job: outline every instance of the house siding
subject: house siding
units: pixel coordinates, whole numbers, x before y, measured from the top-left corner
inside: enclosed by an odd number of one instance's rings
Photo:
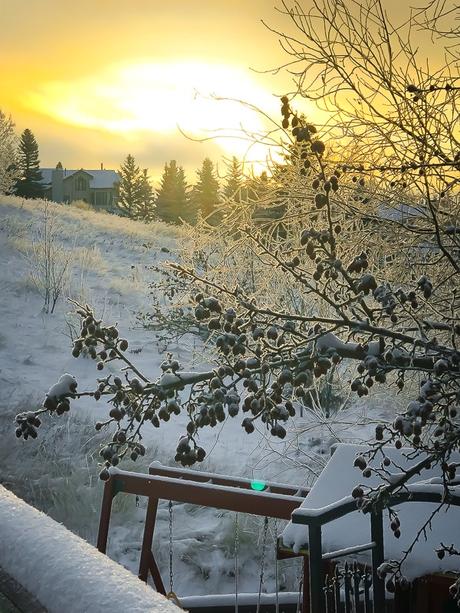
[[[91,202],[91,190],[90,185],[91,175],[84,171],[78,171],[64,179],[64,199],[66,202],[70,202],[78,200],[82,200],[89,203]]]

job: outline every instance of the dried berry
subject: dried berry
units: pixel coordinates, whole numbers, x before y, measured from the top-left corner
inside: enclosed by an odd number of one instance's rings
[[[321,155],[324,153],[325,149],[325,145],[321,140],[317,140],[313,142],[312,141],[311,148],[312,152],[317,153],[315,154]]]

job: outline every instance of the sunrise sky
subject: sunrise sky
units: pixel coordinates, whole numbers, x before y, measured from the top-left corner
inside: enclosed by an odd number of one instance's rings
[[[222,139],[199,143],[188,140],[179,132],[178,126],[192,137],[205,137],[220,129],[227,134],[243,128],[255,134],[265,128],[261,117],[238,104],[211,100],[210,95],[238,98],[256,105],[276,118],[279,114],[279,97],[293,88],[291,80],[286,71],[274,75],[257,73],[283,64],[287,57],[281,49],[276,36],[265,28],[260,19],[285,31],[289,20],[275,10],[272,0],[178,0],[171,2],[150,0],[0,0],[0,63],[1,85],[0,108],[13,116],[19,133],[27,127],[33,131],[39,144],[42,166],[53,166],[60,160],[66,168],[98,168],[102,161],[106,168],[117,168],[129,152],[141,166],[149,168],[153,178],[158,179],[165,161],[175,159],[184,166],[190,179],[206,155],[223,166],[222,157],[247,155],[248,160],[263,160],[267,153],[264,147],[253,147],[248,153],[246,141],[235,139]],[[385,5],[391,9],[402,2],[386,0]],[[314,109],[307,103],[302,109],[314,116]]]
[[[250,69],[265,70],[281,64],[285,58],[276,37],[261,24],[262,18],[277,26],[282,19],[268,0],[234,0],[227,2],[212,0],[181,0],[171,3],[149,0],[24,0],[16,2],[0,0],[2,35],[0,39],[0,69],[2,77],[0,108],[13,116],[19,132],[29,126],[39,142],[42,166],[54,166],[60,159],[65,167],[97,168],[102,161],[106,167],[117,168],[128,152],[134,154],[139,164],[150,169],[156,179],[165,161],[174,158],[185,167],[190,177],[206,155],[218,162],[223,156],[244,155],[248,144],[238,139],[221,139],[204,143],[190,142],[179,132],[178,127],[195,138],[207,136],[215,129],[239,130],[241,125],[253,133],[265,129],[261,118],[239,104],[210,100],[211,95],[243,99],[277,116],[279,103],[275,95],[282,95],[291,85],[287,75],[260,75]],[[263,159],[267,150],[255,147],[248,154],[249,159]]]

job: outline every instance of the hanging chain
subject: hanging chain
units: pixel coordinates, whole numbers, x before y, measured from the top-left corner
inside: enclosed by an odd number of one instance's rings
[[[168,508],[169,512],[169,592],[173,594],[173,515],[172,502],[173,501],[169,500]]]
[[[298,595],[297,609],[297,613],[302,613],[302,603],[303,581],[303,570],[304,558],[300,555],[299,559],[301,563],[297,573]]]
[[[261,565],[260,570],[259,586],[258,599],[256,613],[259,613],[260,609],[262,588],[264,583],[264,573],[266,542],[267,538],[268,526],[268,517],[264,517],[264,525],[262,541]]]
[[[234,530],[234,565],[235,587],[235,613],[238,613],[238,562],[239,540],[238,513],[235,513]]]
[[[278,583],[279,585],[278,576],[278,537],[277,533],[278,527],[278,523],[275,517],[274,524],[274,540],[275,548],[274,546],[275,554],[275,613],[279,613],[279,592]]]
[[[166,597],[180,608],[182,608],[179,600],[177,596],[173,590],[173,513],[172,502],[173,501],[169,500],[168,508],[169,512],[169,591]]]

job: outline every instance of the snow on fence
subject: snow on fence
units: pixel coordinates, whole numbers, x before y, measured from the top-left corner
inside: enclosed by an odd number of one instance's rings
[[[99,552],[92,546],[46,515],[33,508],[0,485],[0,567],[20,584],[31,594],[51,613],[83,613],[102,613],[106,611],[113,613],[177,613],[179,609],[124,568]]]

